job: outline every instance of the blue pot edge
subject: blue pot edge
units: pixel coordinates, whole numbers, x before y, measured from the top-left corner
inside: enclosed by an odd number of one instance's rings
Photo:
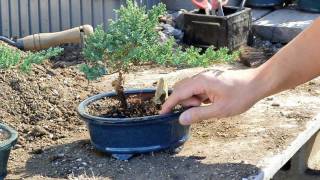
[[[9,149],[16,144],[18,137],[18,132],[9,126],[3,123],[0,123],[0,127],[8,131],[9,131],[10,135],[10,138],[0,143],[0,151],[4,150],[8,150]]]
[[[179,116],[183,111],[174,113],[170,113],[161,115],[146,116],[142,117],[128,118],[106,118],[95,116],[93,116],[85,112],[85,109],[89,104],[94,102],[102,98],[107,97],[115,96],[117,94],[113,91],[111,92],[106,92],[102,93],[89,97],[81,102],[78,107],[77,110],[78,113],[81,118],[88,123],[107,124],[121,124],[125,123],[127,125],[134,123],[148,122],[147,121],[152,122],[167,121],[165,120],[169,117]],[[155,92],[155,88],[145,88],[143,89],[130,89],[125,91],[125,94],[134,94],[147,93],[151,93]]]
[[[182,139],[178,139],[180,140],[164,145],[161,145],[145,147],[127,148],[109,148],[109,150],[106,150],[106,148],[103,148],[99,146],[91,141],[91,143],[94,147],[96,149],[101,152],[102,152],[113,155],[116,154],[132,154],[130,155],[139,154],[143,154],[152,152],[156,152],[172,148],[176,148],[182,146],[190,137],[189,130],[188,132]]]

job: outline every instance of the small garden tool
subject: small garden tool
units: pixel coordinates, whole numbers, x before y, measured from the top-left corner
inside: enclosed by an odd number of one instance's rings
[[[228,2],[228,0],[201,0],[203,1],[196,0],[192,0],[192,3],[197,7],[200,9],[204,9],[205,10],[207,15],[213,14],[212,15],[224,16],[223,9],[222,7],[226,5]],[[207,13],[210,12],[211,10],[211,13]],[[218,11],[217,13],[215,12]]]
[[[14,41],[10,39],[3,36],[0,36],[0,41],[3,41],[11,45],[23,50],[27,50],[36,51],[64,44],[69,43],[81,44],[83,41],[83,37],[87,35],[89,35],[93,33],[93,27],[90,25],[84,25],[82,26],[81,26],[70,29],[64,31],[49,33],[41,33],[27,36],[23,38],[18,39]]]

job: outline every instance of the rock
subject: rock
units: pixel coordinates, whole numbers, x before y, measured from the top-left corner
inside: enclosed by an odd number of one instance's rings
[[[44,128],[39,126],[35,126],[31,133],[30,134],[35,137],[41,137],[41,136],[49,134]]]
[[[158,32],[160,37],[160,42],[162,43],[166,42],[169,38],[169,36],[161,31]]]
[[[32,154],[41,154],[45,151],[41,148],[37,148],[39,149],[34,149],[32,152]]]
[[[172,26],[168,24],[164,24],[162,27],[164,28],[163,33],[168,34],[166,35],[172,36],[176,39],[177,39],[181,40],[183,37],[183,32],[181,30],[177,29]]]
[[[52,92],[54,96],[59,96],[59,92],[55,89],[53,89]]]
[[[188,12],[187,10],[181,9],[181,10],[177,12],[172,14],[174,24],[174,28],[175,27],[179,29],[183,29],[184,23],[184,13]]]

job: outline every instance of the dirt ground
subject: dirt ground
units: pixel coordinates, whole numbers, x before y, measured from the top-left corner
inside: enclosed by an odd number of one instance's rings
[[[259,170],[259,164],[264,157],[270,156],[281,151],[296,137],[299,132],[304,130],[306,122],[318,112],[320,105],[320,78],[305,84],[295,89],[264,99],[247,112],[239,116],[225,119],[213,119],[191,126],[191,138],[180,152],[176,154],[161,152],[139,155],[128,161],[119,161],[108,155],[100,153],[94,150],[89,141],[89,136],[84,123],[77,115],[76,108],[80,101],[91,95],[112,90],[110,84],[116,75],[109,75],[96,82],[88,83],[72,62],[66,66],[59,64],[58,69],[53,69],[55,63],[48,62],[45,66],[36,66],[31,74],[25,75],[14,70],[0,73],[0,96],[2,100],[0,107],[0,120],[10,125],[19,131],[19,140],[10,157],[8,179],[85,179],[89,178],[102,179],[238,179],[256,174]],[[151,87],[161,77],[167,79],[170,85],[182,78],[193,75],[204,70],[203,68],[198,68],[178,70],[171,68],[152,66],[144,66],[138,68],[126,77],[127,88],[134,88]],[[212,68],[225,69],[237,69],[245,67],[237,65],[216,65]]]
[[[83,60],[81,54],[71,46],[65,54],[42,65],[35,65],[31,74],[23,74],[15,70],[5,71],[0,71],[0,96],[2,100],[0,107],[0,120],[10,125],[19,131],[19,140],[11,154],[9,162],[9,174],[7,179],[88,179],[92,178],[100,179],[238,179],[259,173],[261,161],[265,158],[281,151],[290,143],[299,132],[304,130],[306,122],[318,112],[320,103],[319,94],[320,78],[297,88],[263,100],[256,105],[249,111],[239,116],[226,119],[213,119],[191,126],[191,138],[177,154],[166,152],[161,152],[139,155],[128,161],[119,161],[106,154],[95,151],[90,143],[88,133],[84,123],[78,116],[76,112],[77,105],[88,96],[112,90],[111,83],[117,76],[109,75],[89,84],[82,74],[78,70],[77,64]],[[202,68],[183,69],[181,70],[150,65],[136,68],[133,72],[126,76],[126,88],[137,88],[152,87],[160,77],[165,78],[171,87],[176,81],[206,70]],[[233,65],[216,65],[210,68],[223,70],[246,68],[238,64]],[[313,160],[314,167],[318,160]],[[78,63],[74,61],[80,59]]]

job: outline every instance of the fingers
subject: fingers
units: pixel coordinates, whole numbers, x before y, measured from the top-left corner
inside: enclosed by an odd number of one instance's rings
[[[200,106],[202,101],[198,98],[194,96],[190,98],[182,101],[178,104],[180,104],[184,107],[189,107]]]
[[[204,91],[200,81],[196,81],[192,79],[186,79],[182,81],[181,81],[174,87],[174,91],[172,93],[163,105],[160,114],[164,114],[170,112],[172,108],[181,102],[185,100],[189,99],[195,95],[202,94]],[[192,103],[195,103],[195,101],[193,98]]]
[[[182,125],[189,125],[200,121],[205,120],[212,118],[220,117],[221,113],[219,110],[220,109],[217,105],[213,104],[206,106],[194,107],[187,110],[181,114],[179,120]]]

